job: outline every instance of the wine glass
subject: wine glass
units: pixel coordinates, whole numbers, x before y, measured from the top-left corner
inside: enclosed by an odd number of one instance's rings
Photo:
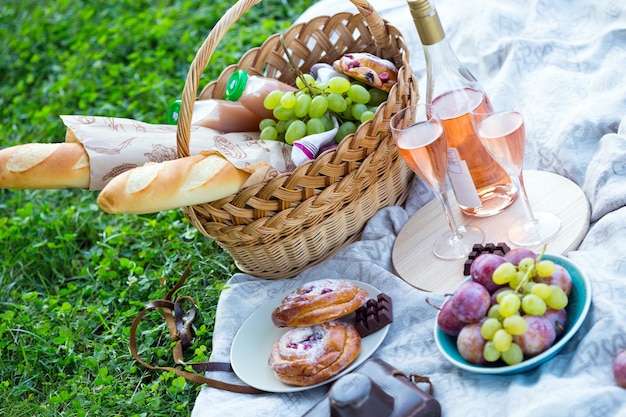
[[[433,191],[441,203],[448,223],[449,231],[437,238],[433,248],[434,256],[444,260],[451,260],[462,259],[468,255],[474,244],[481,244],[484,240],[484,233],[480,228],[473,226],[458,226],[454,219],[447,196],[446,177],[448,158],[447,145],[441,122],[433,106],[425,104],[415,104],[403,109],[392,117],[390,122],[392,135],[401,154],[411,168]]]
[[[561,221],[558,216],[551,212],[543,211],[533,211],[525,189],[522,169],[526,140],[524,119],[518,108],[518,104],[513,90],[505,86],[498,86],[486,91],[488,104],[479,107],[470,113],[473,125],[481,142],[489,153],[501,166],[507,172],[520,194],[525,213],[525,217],[516,221],[509,230],[508,237],[512,244],[526,247],[539,245],[546,242],[555,236],[560,229]]]

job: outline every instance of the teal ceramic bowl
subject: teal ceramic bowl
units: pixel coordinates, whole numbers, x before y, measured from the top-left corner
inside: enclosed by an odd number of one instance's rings
[[[478,365],[466,361],[459,353],[456,346],[456,338],[448,335],[441,331],[435,323],[434,337],[440,351],[446,359],[456,366],[467,371],[483,374],[502,375],[519,373],[531,370],[554,357],[565,346],[581,327],[590,309],[592,296],[589,278],[571,260],[562,256],[545,254],[543,258],[552,261],[568,270],[572,279],[572,289],[566,309],[568,313],[567,329],[560,339],[549,349],[538,355],[512,366]]]

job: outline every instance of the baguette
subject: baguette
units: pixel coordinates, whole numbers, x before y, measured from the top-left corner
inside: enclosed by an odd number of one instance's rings
[[[90,180],[89,158],[82,144],[78,143],[29,143],[10,147],[0,150],[0,188],[27,189],[36,189],[89,188]]]
[[[222,156],[214,153],[200,153],[202,154],[156,163],[149,163],[122,173],[111,180],[99,194],[97,201],[101,209],[112,214],[146,214],[214,201],[237,192],[251,175],[237,168]]]

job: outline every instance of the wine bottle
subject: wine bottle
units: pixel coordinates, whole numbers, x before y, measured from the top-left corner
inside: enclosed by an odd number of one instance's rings
[[[484,90],[476,79],[460,61],[447,40],[436,9],[430,0],[407,0],[411,14],[424,50],[426,66],[426,102],[433,105],[441,118],[448,149],[448,177],[458,205],[463,213],[480,217],[489,216],[499,213],[512,203],[517,196],[517,191],[506,173],[484,148],[474,130],[469,113],[476,108],[489,106]]]

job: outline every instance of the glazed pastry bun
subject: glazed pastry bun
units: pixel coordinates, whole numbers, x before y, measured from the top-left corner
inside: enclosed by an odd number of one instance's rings
[[[321,279],[309,282],[299,287],[285,297],[279,305],[273,310],[271,319],[276,327],[306,327],[331,321],[347,315],[353,312],[366,302],[369,296],[367,291],[346,280]]]
[[[268,364],[273,371],[277,379],[287,384],[299,386],[309,386],[326,380],[338,374],[349,366],[357,357],[361,349],[361,338],[353,325],[339,320],[307,327],[295,328],[288,331],[277,341],[273,347],[268,360]]]

